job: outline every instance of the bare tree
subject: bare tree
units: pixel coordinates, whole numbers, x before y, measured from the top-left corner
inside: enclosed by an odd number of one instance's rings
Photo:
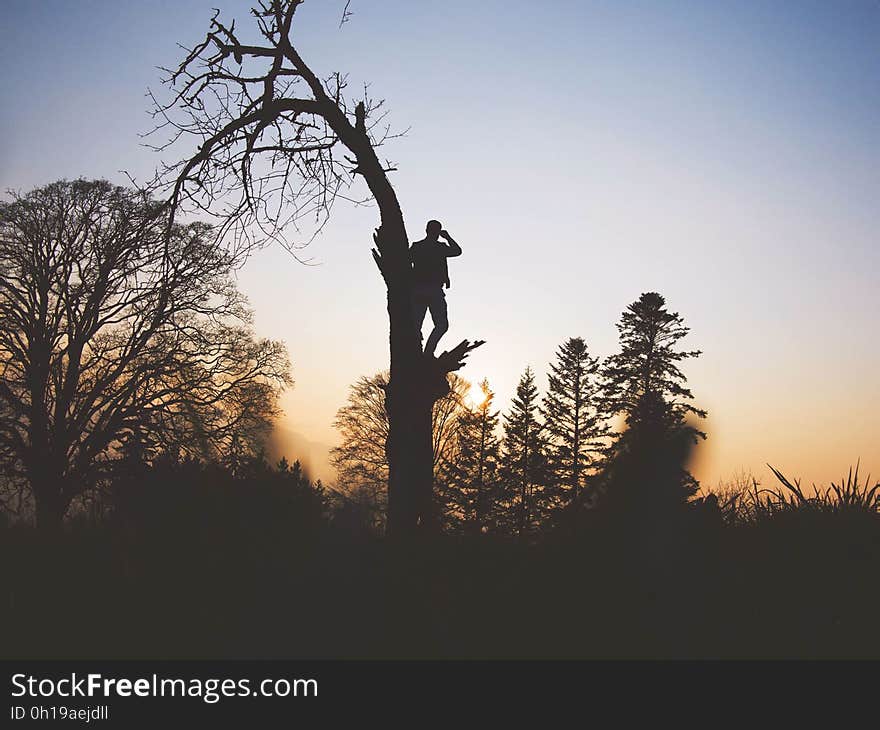
[[[433,403],[449,391],[445,375],[462,367],[465,356],[482,342],[465,341],[437,358],[423,356],[411,306],[411,274],[407,235],[398,198],[387,176],[392,168],[376,151],[391,136],[381,102],[370,97],[366,89],[357,101],[347,95],[347,77],[339,73],[320,78],[301,57],[290,35],[301,0],[259,0],[252,9],[254,42],[242,42],[233,22],[226,26],[215,13],[205,39],[188,52],[178,67],[168,70],[169,100],[154,99],[158,134],[167,134],[157,146],[164,154],[188,140],[197,142],[197,151],[184,153],[178,162],[162,167],[158,182],[168,184],[172,211],[182,209],[214,214],[222,220],[217,229],[239,250],[270,239],[280,241],[294,252],[297,248],[288,234],[300,232],[300,225],[310,220],[319,228],[325,223],[335,200],[344,194],[356,175],[362,175],[379,211],[380,223],[374,234],[373,257],[386,283],[390,333],[390,377],[384,403],[390,421],[386,455],[389,465],[389,530],[397,534],[428,527],[432,492],[431,414]]]
[[[172,448],[193,454],[217,456],[256,441],[274,413],[278,389],[290,381],[287,354],[281,343],[254,339],[248,306],[230,278],[233,259],[215,245],[205,223],[168,227],[166,209],[141,192],[115,187],[104,181],[57,182],[0,205],[0,457],[5,475],[28,484],[35,500],[39,526],[58,527],[71,501],[98,482],[126,445],[136,441],[143,453]]]
[[[341,437],[340,445],[330,451],[330,461],[336,472],[336,492],[346,500],[357,504],[361,512],[368,516],[373,530],[385,525],[385,513],[387,506],[388,465],[385,448],[389,430],[387,413],[384,404],[388,376],[387,372],[370,377],[363,376],[350,386],[347,402],[337,412],[334,425]]]
[[[386,370],[371,377],[361,377],[351,387],[347,402],[337,413],[334,424],[341,436],[341,444],[331,451],[331,461],[336,470],[339,490],[362,503],[368,503],[373,512],[385,506],[389,467],[385,452],[385,443],[390,432],[388,414],[385,407],[385,395],[390,376]],[[449,391],[435,402],[432,409],[432,464],[435,472],[441,471],[454,459],[458,441],[458,432],[463,416],[468,412],[464,402],[471,385],[461,377],[451,373]]]

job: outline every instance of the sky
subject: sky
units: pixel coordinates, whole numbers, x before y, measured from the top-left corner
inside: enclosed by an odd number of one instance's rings
[[[619,314],[644,291],[659,291],[692,329],[682,346],[704,352],[684,365],[697,405],[710,411],[694,472],[709,488],[745,469],[770,484],[767,462],[808,484],[839,479],[854,462],[880,477],[880,338],[877,325],[880,303],[880,2],[653,2],[558,0],[544,2],[352,0],[352,19],[339,29],[343,1],[308,0],[300,10],[294,37],[302,56],[321,75],[344,70],[388,105],[392,127],[409,132],[383,150],[398,169],[392,176],[413,241],[430,218],[438,218],[465,250],[450,262],[449,331],[439,349],[465,338],[486,340],[461,374],[475,384],[486,376],[505,409],[524,368],[531,365],[543,390],[548,364],[566,337],[582,336],[597,356],[615,353]],[[185,46],[202,39],[214,7],[246,26],[248,3],[217,0],[0,0],[0,99],[0,189],[25,190],[62,178],[146,179],[159,161],[138,136],[151,127],[145,90],[160,88],[160,66],[176,65]],[[259,333],[288,343],[296,386],[283,396],[284,429],[314,444],[314,454],[338,440],[331,421],[355,378],[388,367],[385,290],[369,254],[377,210],[341,203],[307,253],[313,265],[303,266],[277,246],[255,253],[237,278],[250,299]]]

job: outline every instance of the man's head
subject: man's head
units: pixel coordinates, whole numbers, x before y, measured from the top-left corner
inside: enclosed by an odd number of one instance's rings
[[[442,230],[442,225],[439,221],[435,220],[429,220],[426,226],[426,233],[428,238],[432,240],[437,240]]]

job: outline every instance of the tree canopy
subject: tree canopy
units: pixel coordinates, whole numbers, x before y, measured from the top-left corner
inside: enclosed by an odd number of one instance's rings
[[[99,181],[59,181],[0,204],[0,454],[6,473],[29,484],[37,501],[38,520],[58,523],[73,497],[95,484],[125,445],[134,442],[144,455],[170,449],[210,456],[254,448],[275,410],[279,389],[290,383],[288,356],[282,343],[254,337],[249,307],[231,277],[234,262],[230,254],[211,244],[210,228],[202,223],[168,226],[167,210],[144,193]]]

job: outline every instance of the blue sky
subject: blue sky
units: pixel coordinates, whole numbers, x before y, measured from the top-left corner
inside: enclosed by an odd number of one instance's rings
[[[438,217],[463,246],[465,255],[451,264],[449,344],[463,337],[488,339],[463,374],[475,382],[487,375],[504,407],[526,364],[542,374],[563,338],[582,335],[599,355],[614,352],[618,314],[644,290],[659,290],[692,327],[688,345],[705,351],[687,370],[697,401],[711,412],[698,473],[709,485],[743,467],[762,475],[767,461],[807,480],[828,481],[861,456],[864,466],[880,471],[880,380],[877,376],[880,248],[880,2],[410,2],[353,0],[354,17],[339,30],[342,2],[310,0],[301,9],[295,39],[316,72],[351,71],[353,87],[367,79],[375,96],[387,99],[393,126],[411,131],[387,149],[412,238],[420,234],[426,219]],[[191,44],[203,36],[214,5],[246,27],[247,2],[4,1],[0,43],[4,72],[0,78],[0,188],[24,189],[63,177],[146,178],[158,159],[137,138],[150,127],[145,89],[159,87],[158,65],[173,65],[181,55],[176,42]],[[331,223],[308,251],[319,265],[303,268],[281,250],[262,250],[239,275],[242,288],[251,298],[261,333],[288,341],[297,385],[284,401],[290,426],[315,441],[332,442],[332,418],[352,380],[387,365],[383,288],[368,254],[375,209],[339,205]]]

